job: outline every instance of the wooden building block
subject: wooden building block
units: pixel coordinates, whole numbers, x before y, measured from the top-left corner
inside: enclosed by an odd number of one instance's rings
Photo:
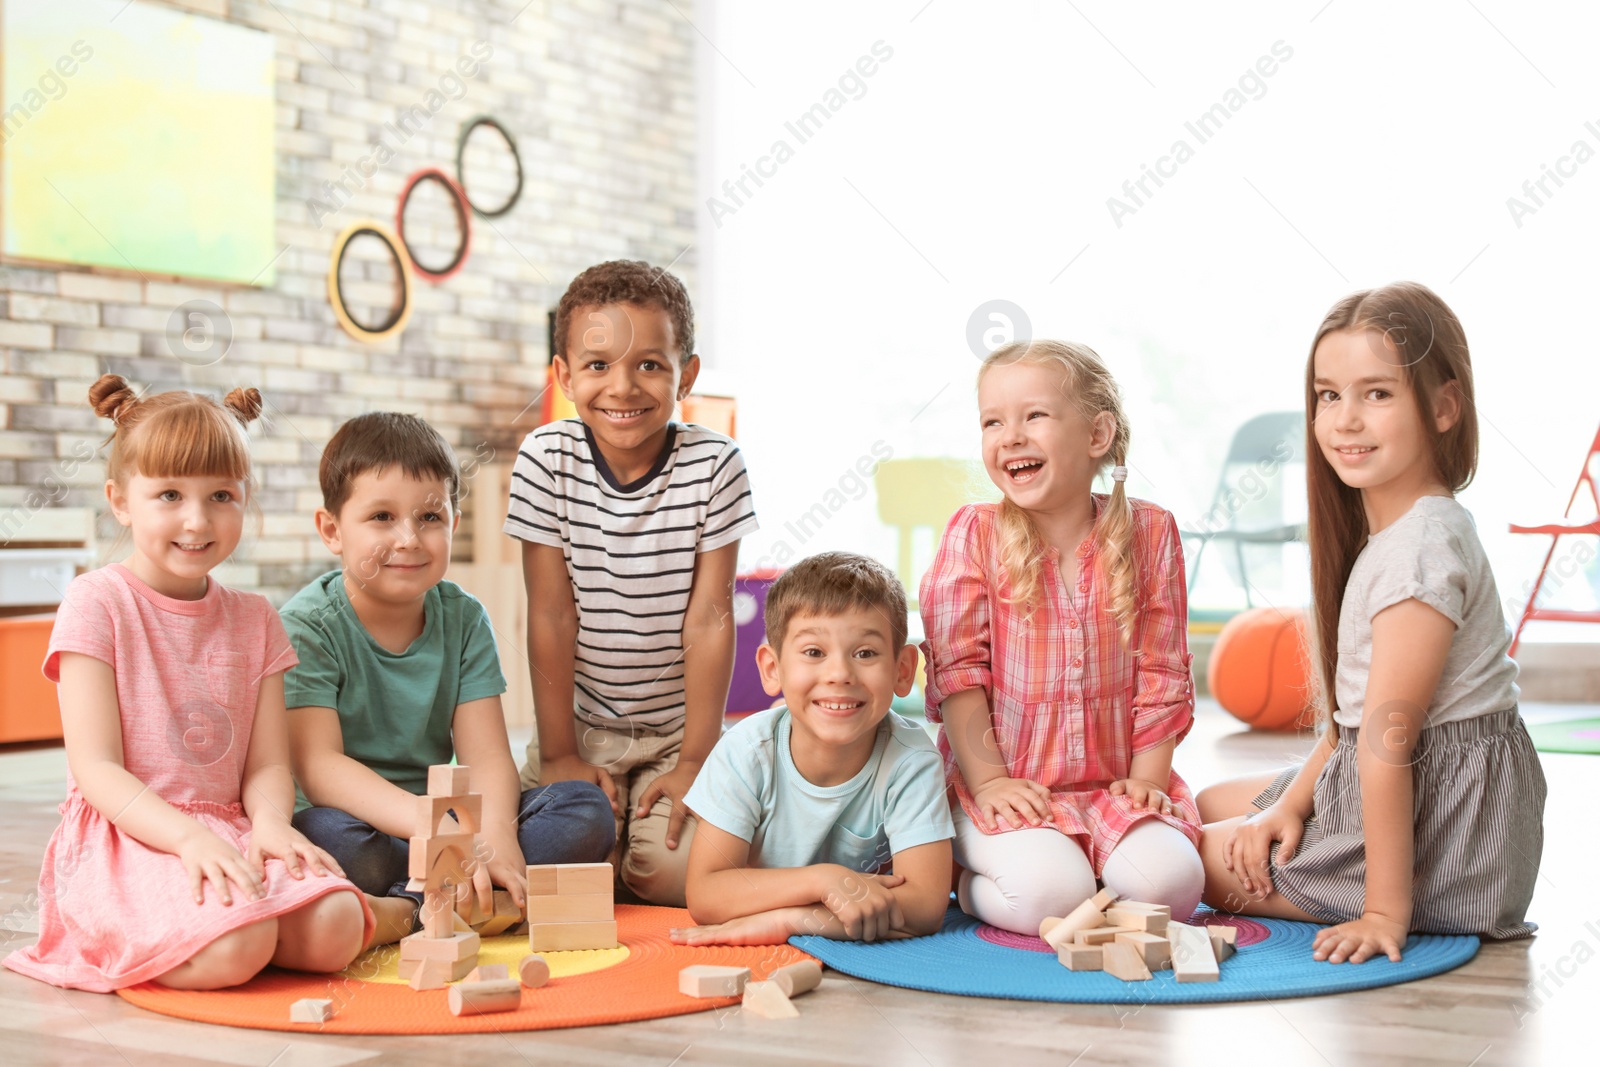
[[[466,795],[470,788],[470,771],[468,767],[445,764],[429,766],[427,778],[427,792],[429,796],[444,797],[457,797]]]
[[[1151,979],[1152,975],[1134,946],[1114,941],[1103,945],[1102,963],[1104,971],[1124,981],[1142,981]]]
[[[1210,937],[1204,928],[1175,923],[1168,929],[1172,945],[1172,963],[1175,980],[1180,983],[1219,981],[1219,968]]]
[[[1106,911],[1106,922],[1110,925],[1130,928],[1157,935],[1164,935],[1169,922],[1169,917],[1159,912],[1141,909],[1128,908],[1119,903]]]
[[[313,1023],[318,1024],[330,1021],[333,1016],[332,1001],[328,999],[304,998],[294,1002],[291,1006],[290,1021],[296,1023]]]
[[[528,897],[556,895],[558,891],[556,865],[530,865],[526,867],[527,893]]]
[[[519,979],[525,988],[539,988],[548,982],[550,975],[550,970],[547,962],[542,956],[535,954],[530,954],[523,957],[518,964],[518,971]]]
[[[701,998],[741,996],[750,977],[750,970],[746,967],[717,966],[712,965],[691,965],[679,971],[679,990],[682,995]]]
[[[400,941],[400,960],[437,959],[452,963],[462,960],[475,959],[481,948],[481,940],[478,934],[470,931],[441,938],[429,938],[420,933],[407,936]]]
[[[607,893],[567,894],[528,897],[527,916],[530,924],[545,924],[579,922],[601,922],[611,920],[615,915],[613,894]]]
[[[442,989],[451,978],[451,965],[446,961],[430,958],[426,958],[416,962],[416,967],[409,977],[409,986],[416,991]]]
[[[1093,946],[1103,945],[1115,941],[1120,933],[1133,932],[1129,928],[1112,926],[1104,926],[1077,932],[1073,939],[1074,943]]]
[[[1219,963],[1228,960],[1236,951],[1236,928],[1229,926],[1208,926],[1206,930],[1216,959]]]
[[[494,912],[475,925],[481,937],[492,937],[505,933],[523,920],[523,912],[516,904],[510,893],[502,890],[495,890],[493,894]]]
[[[1064,945],[1058,953],[1058,961],[1070,971],[1098,971],[1103,969],[1103,949],[1099,946],[1090,946],[1073,943]]]
[[[614,890],[615,868],[609,863],[569,864],[556,865],[556,894],[612,894]]]
[[[1130,900],[1119,900],[1114,906],[1120,908],[1166,916],[1170,921],[1171,915],[1171,906]]]
[[[440,963],[448,967],[447,980],[453,982],[465,979],[476,965],[477,957],[473,956],[463,960],[451,962],[437,960],[432,962]],[[401,979],[409,981],[427,960],[420,959],[401,959],[396,963],[397,973]]]
[[[804,960],[779,968],[771,973],[767,980],[777,985],[787,997],[791,998],[815,990],[822,980],[822,965],[814,960]]]
[[[529,948],[533,952],[616,948],[618,944],[616,920],[601,922],[529,923]]]
[[[1076,932],[1104,925],[1104,910],[1118,898],[1113,890],[1102,889],[1092,897],[1084,901],[1064,918],[1055,923],[1041,922],[1041,937],[1057,952],[1063,944],[1073,941]]]
[[[1130,945],[1138,951],[1146,967],[1153,972],[1171,967],[1171,945],[1166,937],[1143,931],[1129,931],[1117,935],[1116,942]]]
[[[430,836],[463,832],[475,834],[482,832],[482,796],[477,793],[464,796],[441,796],[425,795],[416,797],[415,828],[414,836]]]
[[[480,964],[472,969],[465,980],[471,982],[503,981],[509,978],[508,966],[504,964]]]
[[[438,863],[443,859],[449,864],[446,872],[452,881],[462,881],[469,877],[467,870],[474,848],[474,837],[470,834],[436,834],[428,837],[414,837],[410,839],[408,874],[409,878],[430,880]]]
[[[777,985],[769,981],[748,982],[744,989],[742,1006],[745,1011],[758,1017],[767,1019],[798,1018],[799,1013]]]
[[[451,987],[448,994],[448,1006],[452,1014],[456,1016],[512,1011],[520,1007],[522,986],[519,981],[510,979],[488,981],[465,981]]]

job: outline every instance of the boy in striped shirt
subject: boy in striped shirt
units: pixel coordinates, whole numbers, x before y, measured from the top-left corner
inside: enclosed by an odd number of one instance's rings
[[[540,427],[525,438],[515,462],[505,532],[521,540],[528,605],[528,642],[538,729],[521,774],[525,786],[577,779],[596,783],[609,795],[618,821],[618,873],[629,890],[653,903],[682,907],[691,823],[682,801],[720,734],[735,649],[732,597],[739,539],[757,527],[743,459],[733,440],[696,425],[673,422],[675,407],[691,390],[700,368],[694,351],[693,312],[684,286],[674,275],[639,261],[613,261],[589,268],[574,279],[557,307],[553,358],[559,384],[579,416]]]

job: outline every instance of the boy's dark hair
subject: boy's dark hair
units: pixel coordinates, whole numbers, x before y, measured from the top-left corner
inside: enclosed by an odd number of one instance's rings
[[[769,590],[764,615],[767,642],[776,650],[780,650],[790,621],[797,614],[837,615],[851,609],[883,612],[889,618],[894,653],[906,645],[908,631],[906,594],[898,578],[887,568],[873,559],[858,554],[834,551],[822,553],[806,558],[783,573]]]
[[[575,277],[559,301],[555,320],[553,357],[566,355],[572,313],[580,308],[619,304],[629,304],[662,310],[669,316],[680,352],[680,363],[695,354],[694,313],[687,291],[681,280],[669,272],[640,260],[613,260],[590,267]]]
[[[448,484],[451,510],[458,511],[460,472],[450,448],[436,429],[417,416],[393,412],[372,412],[352,418],[339,427],[323,452],[319,469],[319,479],[326,509],[336,516],[349,498],[355,479],[362,474],[398,465],[412,478],[437,477]]]

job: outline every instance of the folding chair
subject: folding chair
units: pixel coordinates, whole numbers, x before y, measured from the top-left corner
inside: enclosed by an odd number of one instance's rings
[[[1572,535],[1600,535],[1600,495],[1594,471],[1595,459],[1600,453],[1600,429],[1591,444],[1561,520],[1535,525],[1510,524],[1509,531],[1514,534],[1543,534],[1551,536],[1551,543],[1529,595],[1527,603],[1515,628],[1509,654],[1515,656],[1524,626],[1530,621],[1537,620],[1600,623],[1600,609],[1586,610],[1555,609],[1538,607],[1537,600],[1560,537]],[[1596,518],[1573,521],[1571,511],[1580,490],[1588,487],[1596,509]]]

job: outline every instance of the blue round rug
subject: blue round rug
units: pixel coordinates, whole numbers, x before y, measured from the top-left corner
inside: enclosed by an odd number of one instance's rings
[[[951,906],[938,935],[873,944],[836,941],[812,935],[792,937],[790,943],[844,974],[888,985],[949,994],[1023,1000],[1092,1003],[1192,1003],[1270,999],[1328,994],[1402,983],[1448,971],[1474,958],[1480,942],[1475,935],[1410,935],[1398,964],[1381,955],[1358,965],[1314,961],[1311,952],[1318,925],[1294,921],[1221,915],[1202,910],[1195,916],[1194,925],[1232,925],[1238,930],[1238,952],[1220,965],[1220,980],[1212,983],[1177,983],[1171,970],[1156,972],[1151,980],[1126,983],[1102,972],[1071,972],[1061,965],[1041,940],[998,931]]]

